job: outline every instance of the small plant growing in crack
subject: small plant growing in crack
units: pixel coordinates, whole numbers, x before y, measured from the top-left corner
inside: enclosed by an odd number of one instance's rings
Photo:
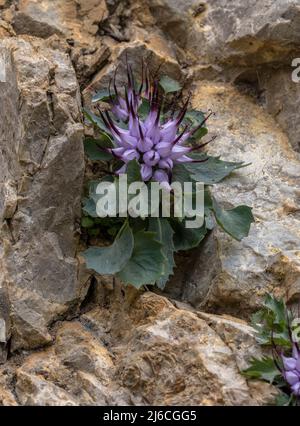
[[[83,213],[82,226],[91,237],[105,231],[108,237],[115,238],[111,245],[89,247],[83,254],[88,268],[102,275],[114,275],[125,284],[130,284],[138,288],[147,285],[157,285],[160,289],[164,288],[175,267],[174,253],[183,250],[189,250],[199,245],[216,224],[238,241],[248,235],[253,218],[250,207],[242,205],[226,211],[211,194],[210,187],[224,179],[234,171],[247,165],[242,162],[228,162],[202,152],[203,148],[216,138],[201,142],[208,132],[206,124],[212,112],[207,113],[189,108],[190,95],[179,108],[178,101],[181,97],[181,84],[167,76],[153,81],[147,67],[143,65],[141,83],[136,82],[131,68],[127,61],[127,83],[123,93],[116,85],[116,72],[107,90],[100,90],[93,98],[96,113],[88,110],[83,111],[87,121],[93,124],[98,137],[85,139],[85,153],[90,160],[99,162],[106,171],[100,180],[90,182],[87,195],[83,201]],[[155,209],[148,204],[155,184],[159,186],[160,193]],[[107,207],[108,193],[115,195],[118,202],[111,208]],[[121,206],[125,196],[127,205],[135,214],[125,214]],[[199,200],[203,200],[201,213],[191,207]],[[189,209],[178,208],[177,201],[183,198]],[[99,190],[99,183],[104,184],[106,191]],[[189,225],[190,221],[198,222],[197,226]],[[137,188],[133,194],[129,186]],[[140,207],[147,206],[147,213]]]
[[[247,378],[263,380],[275,385],[280,389],[280,393],[275,402],[276,405],[285,406],[291,405],[296,406],[300,406],[300,349],[299,345],[300,339],[300,313],[287,308],[283,300],[278,300],[271,295],[267,295],[263,307],[252,318],[252,324],[257,333],[256,337],[259,344],[264,348],[269,350],[270,355],[265,356],[261,359],[255,358],[251,359],[250,366],[243,373]]]

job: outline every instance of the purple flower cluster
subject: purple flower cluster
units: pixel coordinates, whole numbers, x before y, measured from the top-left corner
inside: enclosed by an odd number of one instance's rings
[[[300,397],[300,351],[298,346],[294,342],[293,346],[292,357],[286,357],[282,355],[281,356],[283,364],[283,370],[284,368],[283,374],[285,379],[291,387],[292,393],[296,396]]]
[[[152,180],[160,182],[169,191],[172,174],[172,170],[175,164],[195,161],[187,155],[193,150],[201,148],[209,142],[199,145],[195,148],[185,145],[191,136],[204,125],[210,114],[195,128],[191,129],[188,125],[183,126],[183,122],[188,106],[189,99],[178,113],[171,113],[168,118],[162,118],[162,101],[159,96],[158,81],[151,85],[148,71],[142,71],[142,82],[138,90],[136,87],[132,71],[127,63],[128,84],[126,88],[124,97],[120,96],[115,83],[115,77],[113,82],[114,94],[110,93],[111,111],[116,120],[112,118],[108,111],[100,112],[103,121],[116,146],[110,152],[125,164],[118,170],[117,174],[126,173],[128,162],[135,159],[140,163],[142,180],[146,182]],[[146,99],[149,104],[149,110],[147,115],[141,118],[138,111],[143,99]],[[121,127],[120,121],[127,124]]]

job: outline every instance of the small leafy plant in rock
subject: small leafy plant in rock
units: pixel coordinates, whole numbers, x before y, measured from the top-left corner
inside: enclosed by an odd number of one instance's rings
[[[174,252],[189,250],[198,246],[209,232],[217,225],[234,238],[239,241],[248,235],[253,218],[251,208],[244,205],[225,210],[211,194],[210,187],[220,182],[234,171],[247,165],[242,162],[225,161],[217,157],[207,155],[202,149],[215,138],[205,142],[200,141],[208,132],[206,125],[212,111],[205,114],[201,111],[189,108],[189,96],[179,108],[178,103],[181,92],[181,85],[166,75],[157,80],[150,79],[147,67],[142,66],[142,78],[138,84],[135,80],[131,67],[127,64],[127,84],[123,90],[117,88],[115,76],[107,90],[101,90],[93,96],[94,110],[84,110],[86,120],[93,125],[97,136],[85,139],[85,153],[89,159],[102,165],[107,174],[102,173],[101,179],[91,181],[86,196],[83,201],[83,213],[82,226],[91,238],[105,232],[106,237],[113,239],[112,244],[108,246],[91,246],[83,253],[88,268],[100,274],[116,275],[124,284],[130,284],[138,288],[147,285],[157,285],[160,289],[164,288],[175,267]],[[156,217],[98,217],[96,205],[101,195],[97,194],[97,186],[100,182],[107,181],[118,187],[120,178],[123,174],[127,175],[128,186],[134,182],[144,182],[148,187],[153,182],[159,182],[162,190],[168,192],[172,201],[174,197],[172,186],[172,182],[200,182],[204,183],[204,221],[202,227],[190,229],[185,226],[187,217],[164,217],[160,214]]]
[[[299,346],[300,336],[300,313],[287,308],[283,300],[277,300],[274,296],[268,295],[261,310],[252,316],[252,324],[257,333],[257,342],[271,354],[260,359],[254,358],[251,360],[249,368],[243,372],[246,377],[252,379],[259,379],[270,383],[276,386],[280,389],[280,393],[275,402],[278,405],[285,405],[300,406],[300,350]]]

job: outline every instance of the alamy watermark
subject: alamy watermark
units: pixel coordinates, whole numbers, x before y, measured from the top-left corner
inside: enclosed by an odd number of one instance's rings
[[[204,222],[204,184],[200,182],[173,182],[171,185],[171,191],[166,189],[158,182],[152,182],[147,185],[143,182],[134,182],[128,185],[127,174],[121,174],[117,184],[111,182],[103,181],[98,184],[96,188],[96,212],[99,217],[139,217],[143,218],[148,217],[168,217],[185,218],[185,228],[200,228]]]
[[[292,67],[295,68],[292,73],[292,81],[295,83],[299,83],[300,81],[300,58],[294,58],[292,62]]]

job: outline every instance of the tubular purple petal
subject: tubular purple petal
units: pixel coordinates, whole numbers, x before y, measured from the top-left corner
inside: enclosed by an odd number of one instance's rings
[[[126,163],[134,159],[139,160],[140,156],[140,154],[134,149],[129,149],[124,152],[122,156],[122,160]]]
[[[169,157],[171,153],[171,149],[172,147],[171,143],[165,142],[159,142],[155,147],[156,151],[159,153],[160,157],[164,158]]]
[[[159,162],[160,158],[159,154],[155,151],[153,150],[149,150],[151,151],[147,151],[143,156],[143,160],[146,165],[150,166],[154,166]]]
[[[138,148],[140,152],[144,153],[152,149],[153,147],[153,143],[150,138],[145,138],[147,139],[140,139],[137,144],[137,148]]]
[[[117,157],[117,158],[121,158],[126,149],[122,147],[118,147],[120,148],[115,148],[111,149],[111,153]]]
[[[164,170],[159,169],[154,172],[153,177],[156,181],[161,182],[165,182],[163,181],[169,182],[169,177],[166,171]]]
[[[172,169],[174,164],[172,160],[169,158],[165,158],[167,159],[163,159],[159,161],[158,166],[161,169]]]
[[[287,371],[285,374],[285,377],[287,381],[290,385],[294,385],[299,382],[299,377],[296,373],[296,372],[291,371]]]
[[[185,155],[182,156],[174,160],[174,164],[185,163],[191,163],[195,161],[191,158]]]
[[[289,371],[290,370],[294,370],[296,368],[296,364],[297,362],[295,358],[288,358],[284,356],[282,356],[283,365],[285,370]]]
[[[176,146],[173,146],[170,156],[171,159],[174,160],[181,159],[179,158],[183,156],[192,150],[191,149],[190,147],[185,147],[178,145],[174,145]]]
[[[152,167],[145,164],[142,164],[141,167],[141,176],[143,180],[145,182],[151,179],[152,177],[152,171],[153,171]]]
[[[109,89],[111,108],[111,114],[107,111],[99,112],[105,126],[111,134],[114,141],[115,147],[109,150],[115,157],[121,160],[126,164],[133,159],[137,159],[141,167],[142,180],[147,181],[152,178],[162,183],[170,191],[170,181],[174,165],[180,163],[203,162],[209,159],[195,160],[188,155],[192,151],[207,145],[210,141],[196,147],[185,146],[185,142],[194,134],[196,130],[204,124],[211,114],[195,129],[191,130],[191,125],[181,125],[188,107],[190,95],[175,118],[162,119],[161,111],[164,99],[160,97],[159,85],[157,80],[150,86],[148,67],[142,61],[142,74],[141,83],[138,90],[135,89],[135,79],[126,55],[126,62],[128,82],[122,98],[119,94],[116,85],[116,69],[112,80],[115,93],[114,99],[111,93],[111,80],[109,84]],[[144,112],[138,110],[142,100],[142,95],[149,99],[150,109],[146,116]]]
[[[298,383],[294,384],[291,388],[294,394],[294,395],[299,396],[300,396],[300,380]]]

